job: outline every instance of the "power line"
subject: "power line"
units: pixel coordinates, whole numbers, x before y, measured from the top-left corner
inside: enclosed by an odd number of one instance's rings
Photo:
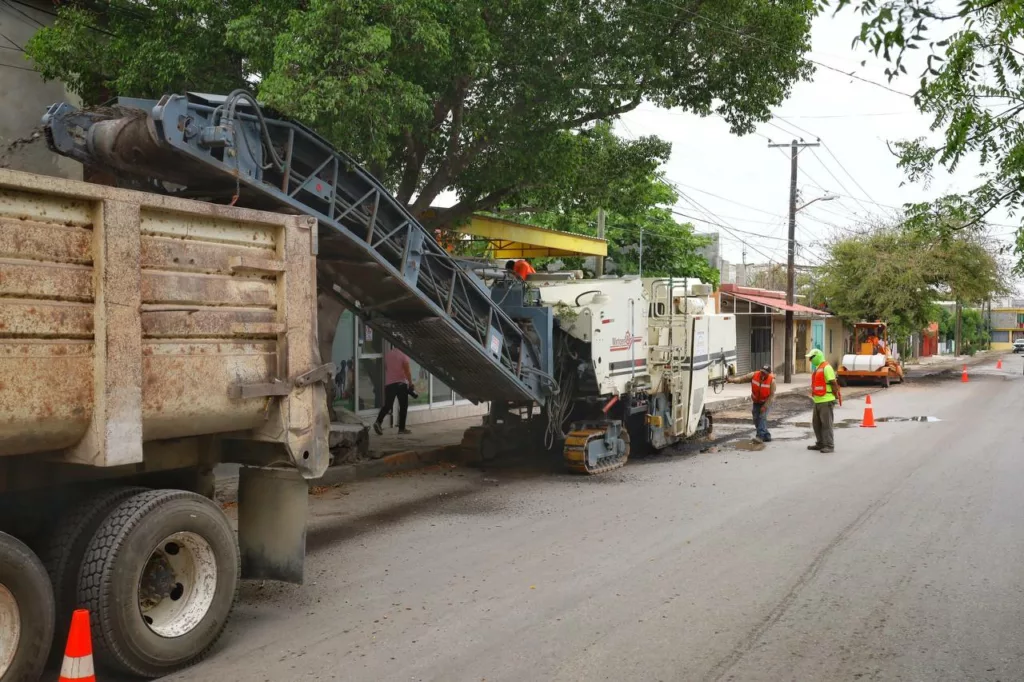
[[[719,227],[723,227],[731,229],[738,233],[749,235],[763,239],[769,239],[773,240],[786,241],[785,238],[762,234],[750,231],[744,230],[720,223],[715,222],[672,209],[671,212],[676,215]]]
[[[808,130],[788,121],[788,120],[775,114],[774,118],[781,121],[785,122],[786,124],[799,131],[810,136],[816,140],[821,142],[821,137],[809,131]]]
[[[703,213],[713,220],[719,217],[700,203],[677,188],[677,191],[699,212]],[[772,256],[766,254],[758,248],[739,237],[737,237],[742,243],[757,253],[770,260],[773,260]],[[727,227],[720,218],[718,219],[723,223],[719,226],[734,236],[736,236],[735,228]]]
[[[846,191],[848,195],[852,198],[864,209],[866,213],[870,214],[872,212],[861,201],[860,199],[856,198],[846,186],[824,163],[820,156],[813,150],[811,150],[816,159],[818,160],[822,167],[837,184]]]
[[[716,198],[745,208],[772,216],[775,218],[781,218],[780,214],[754,207],[732,199],[716,194],[712,192],[665,177],[670,184],[686,187],[694,191],[711,196]]]
[[[786,115],[785,117],[777,115],[775,117],[786,121],[793,119],[837,119],[856,118],[877,117],[900,116],[918,115],[919,112],[912,111],[906,112],[859,113],[841,114],[811,115]]]
[[[842,163],[828,145],[822,142],[822,145],[843,171],[870,201],[877,203],[873,198],[863,187]],[[816,152],[813,153],[817,156]]]
[[[39,73],[35,69],[27,67],[23,67],[15,65],[8,64],[4,64],[0,63],[0,68],[6,68],[25,71],[35,73]]]

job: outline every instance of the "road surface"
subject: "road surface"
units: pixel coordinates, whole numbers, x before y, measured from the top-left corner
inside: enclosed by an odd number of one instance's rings
[[[1024,383],[1019,360],[1011,359],[1003,372],[975,369],[970,384],[953,377],[925,380],[873,394],[875,417],[938,417],[933,422],[882,422],[877,429],[838,429],[836,454],[807,452],[809,410],[791,417],[764,451],[750,453],[727,443],[710,452],[648,458],[612,474],[589,479],[525,469],[439,469],[329,489],[315,500],[307,586],[246,585],[229,630],[207,662],[167,679],[193,682],[322,680],[482,682],[554,680],[672,681],[847,680],[997,681],[1024,680],[1024,455]],[[837,419],[860,419],[865,402],[859,398],[837,412]]]

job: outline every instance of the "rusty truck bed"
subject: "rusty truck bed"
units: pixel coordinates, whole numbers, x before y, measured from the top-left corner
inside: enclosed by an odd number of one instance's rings
[[[103,467],[140,464],[151,443],[214,434],[283,445],[289,461],[309,476],[319,475],[327,464],[327,417],[316,341],[315,278],[316,220],[177,199],[0,169],[0,457],[46,453],[52,459]]]

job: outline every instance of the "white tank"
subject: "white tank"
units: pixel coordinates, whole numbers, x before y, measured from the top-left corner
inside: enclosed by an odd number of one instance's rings
[[[674,298],[675,313],[679,314],[702,315],[705,311],[707,306],[705,300],[691,296],[688,297],[678,296]]]
[[[842,361],[842,367],[849,371],[877,371],[883,367],[886,363],[886,356],[882,353],[875,355],[858,355],[848,354],[843,356]]]

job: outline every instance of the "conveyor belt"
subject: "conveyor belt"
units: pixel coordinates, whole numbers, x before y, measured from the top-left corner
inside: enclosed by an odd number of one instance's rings
[[[308,128],[291,121],[268,117],[246,93],[238,91],[226,97],[193,94],[166,96],[159,101],[121,99],[116,108],[83,112],[66,103],[54,105],[43,120],[50,145],[56,152],[138,181],[140,188],[269,210],[303,213],[316,217],[320,225],[318,258],[320,287],[331,287],[377,329],[461,396],[475,401],[543,401],[552,388],[534,341],[492,299],[480,279],[465,270],[373,176]]]

